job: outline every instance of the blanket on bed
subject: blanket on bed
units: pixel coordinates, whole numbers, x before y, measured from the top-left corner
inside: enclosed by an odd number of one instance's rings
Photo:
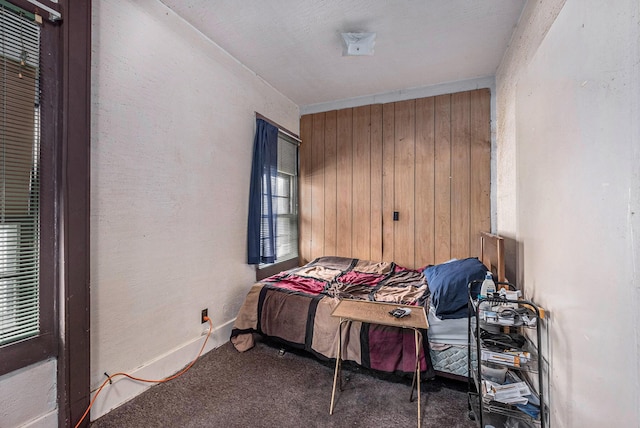
[[[253,347],[253,333],[258,333],[311,353],[321,359],[335,359],[338,342],[339,319],[330,315],[340,299],[354,299],[428,306],[429,289],[422,271],[407,269],[393,263],[377,262],[341,257],[321,257],[301,267],[279,273],[253,285],[248,294],[232,329],[231,341],[241,353]],[[413,330],[355,322],[351,322],[343,331],[343,359],[377,371],[401,374],[411,374],[415,366],[415,344]],[[423,378],[433,377],[427,333],[423,332],[423,348],[420,355]]]

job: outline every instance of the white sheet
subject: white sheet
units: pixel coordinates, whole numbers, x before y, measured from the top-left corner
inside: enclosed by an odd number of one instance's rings
[[[467,345],[468,341],[468,318],[452,319],[448,319],[442,320],[435,316],[435,309],[433,306],[429,308],[428,315],[428,319],[429,327],[427,332],[430,343],[440,344],[463,345]]]

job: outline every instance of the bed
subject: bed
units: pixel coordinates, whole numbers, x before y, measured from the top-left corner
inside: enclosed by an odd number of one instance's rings
[[[430,345],[430,354],[436,375],[462,380],[466,380],[468,375],[468,362],[467,358],[468,352],[468,322],[467,313],[462,317],[451,318],[438,316],[433,304],[429,305],[428,316],[429,328],[427,334]],[[487,270],[491,271],[495,281],[506,282],[504,255],[504,241],[502,237],[487,233],[481,233],[480,240],[480,260]],[[465,291],[465,299],[467,295]]]
[[[418,269],[409,269],[392,262],[381,262],[334,256],[320,257],[305,265],[279,273],[254,284],[249,291],[232,328],[231,340],[237,351],[244,352],[254,347],[255,333],[270,338],[294,348],[304,350],[323,360],[336,359],[339,320],[330,314],[340,299],[359,299],[383,302],[423,306],[427,309],[430,325],[420,353],[423,380],[431,378],[436,374],[467,379],[467,312],[466,307],[467,285],[470,280],[483,278],[487,269],[493,270],[499,280],[504,273],[502,238],[484,233],[481,237],[481,257],[458,260]],[[412,376],[415,365],[415,345],[413,332],[397,328],[354,322],[344,332],[343,359],[378,372]]]

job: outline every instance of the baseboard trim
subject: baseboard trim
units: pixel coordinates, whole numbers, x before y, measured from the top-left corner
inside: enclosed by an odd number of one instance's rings
[[[55,409],[39,417],[28,422],[21,426],[21,428],[53,428],[58,426],[58,408]]]
[[[128,373],[133,376],[148,379],[160,379],[170,376],[189,364],[202,346],[204,336],[200,336],[135,370]],[[137,382],[124,377],[120,377],[104,388],[94,403],[90,413],[91,421],[95,420],[137,396],[155,384]],[[203,353],[204,354],[226,343],[229,339],[235,318],[215,328],[212,332]],[[93,397],[97,390],[91,392]]]

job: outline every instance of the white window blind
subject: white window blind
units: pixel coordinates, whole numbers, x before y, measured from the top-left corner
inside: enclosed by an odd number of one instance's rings
[[[3,2],[0,6],[0,314],[0,346],[40,334],[39,313],[39,251],[40,247],[39,208],[40,185],[39,158],[40,135],[39,112],[39,93],[40,27]]]

